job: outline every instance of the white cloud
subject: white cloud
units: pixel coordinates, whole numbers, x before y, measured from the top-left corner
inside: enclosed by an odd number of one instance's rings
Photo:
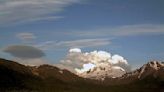
[[[49,41],[43,43],[35,46],[37,47],[45,50],[50,49],[58,49],[62,48],[60,49],[65,48],[80,48],[91,47],[102,46],[109,45],[111,43],[110,40],[111,39],[102,38],[99,38],[95,39],[82,39],[78,40],[64,41],[57,42]]]
[[[111,68],[116,69],[121,69],[119,70],[126,71],[124,69],[118,66],[114,66]]]
[[[29,42],[37,38],[33,33],[25,32],[21,33],[19,33],[15,36],[17,37],[24,42]]]
[[[130,71],[130,67],[127,61],[122,56],[118,55],[114,55],[112,56],[109,52],[103,51],[95,51],[97,50],[90,52],[82,52],[79,48],[78,50],[80,50],[81,51],[77,53],[71,51],[77,50],[77,49],[77,48],[74,49],[70,49],[70,51],[64,59],[60,61],[62,63],[60,64],[66,67],[66,68],[69,67],[69,69],[81,76],[84,77],[90,78],[91,77],[96,77],[96,78],[101,76],[106,77],[104,76],[108,75],[112,77],[118,77],[125,73]]]
[[[164,34],[164,24],[142,24],[138,25],[127,25],[112,27],[104,27],[94,28],[82,30],[76,31],[78,30],[70,32],[70,34],[68,32],[68,35],[75,35],[76,37],[76,35],[84,37],[98,37],[111,36],[109,37],[114,36],[112,37],[121,36],[126,36],[141,35],[158,34]]]
[[[154,25],[156,24],[143,24],[141,25],[131,25],[123,26],[116,28],[113,29],[113,31],[115,31],[114,35],[119,35],[123,36],[134,35],[149,34],[159,34],[163,33],[164,35],[164,25],[162,24],[157,25],[159,24]],[[116,31],[117,30],[119,31]]]
[[[78,0],[1,0],[0,3],[0,24],[8,25],[6,24],[8,23],[13,24],[25,22],[34,21],[52,19],[56,20],[57,19],[61,17],[52,16],[50,15],[57,13],[61,11],[66,7],[74,3],[76,3],[80,1]]]
[[[40,17],[38,16],[37,18],[27,19],[29,20],[25,19],[27,20],[22,20],[15,23],[16,24],[21,24],[30,22],[41,21],[52,21],[64,18],[65,17],[59,16],[48,16]]]
[[[129,63],[121,56],[117,55],[113,55],[112,58],[112,64],[124,63],[127,64]]]
[[[84,39],[69,41],[62,41],[56,44],[60,46],[72,47],[72,48],[76,47],[81,48],[88,47],[101,46],[110,44],[110,43],[109,39],[103,39],[105,38],[101,39],[102,38],[98,39]]]
[[[79,73],[82,73],[90,70],[91,69],[92,69],[96,66],[94,64],[90,63],[86,64],[83,64],[83,68],[81,69],[75,68],[75,71]]]
[[[72,53],[81,53],[81,49],[77,48],[72,48],[74,49],[70,49],[69,52]]]

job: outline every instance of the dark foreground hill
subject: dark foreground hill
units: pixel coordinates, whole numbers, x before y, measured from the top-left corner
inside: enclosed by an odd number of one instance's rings
[[[25,66],[15,62],[3,59],[0,59],[0,92],[164,92],[164,64],[154,61],[155,62],[150,62],[142,66],[141,68],[129,73],[127,73],[121,77],[117,78],[107,78],[104,80],[96,80],[86,79],[79,77],[76,75],[72,73],[67,70],[62,70],[56,67],[48,65],[43,65],[36,67]]]

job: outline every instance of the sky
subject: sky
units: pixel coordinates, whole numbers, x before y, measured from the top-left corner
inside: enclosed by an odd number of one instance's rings
[[[118,54],[124,57],[128,62],[131,66],[135,68],[142,65],[151,60],[155,60],[164,61],[164,0],[0,0],[0,58],[11,59],[16,59],[17,60],[21,58],[26,59],[36,59],[41,58],[45,61],[53,64],[58,63],[67,55],[69,49],[74,48],[79,48],[85,52],[90,52],[95,50],[99,50],[108,52],[112,54]],[[29,55],[27,58],[27,54],[33,52],[33,55]]]

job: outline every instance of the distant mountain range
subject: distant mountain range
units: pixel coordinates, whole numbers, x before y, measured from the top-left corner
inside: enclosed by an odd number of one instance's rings
[[[132,72],[127,73],[120,77],[113,78],[111,77],[106,76],[105,78],[103,75],[103,80],[99,80],[86,78],[79,77],[79,76],[67,70],[63,70],[56,67],[50,65],[32,66],[26,66],[13,61],[2,59],[0,59],[0,92],[164,92],[164,64],[156,61],[149,62],[138,69]]]
[[[82,76],[80,77],[86,78],[100,80],[104,80],[106,78],[113,78],[120,77],[127,72],[122,68],[117,66],[112,66],[112,68],[110,64],[105,64],[101,65],[101,64],[97,66],[90,69],[89,70],[82,73],[77,73],[77,75]]]

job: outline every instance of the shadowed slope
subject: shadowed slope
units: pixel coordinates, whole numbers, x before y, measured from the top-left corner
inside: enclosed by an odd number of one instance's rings
[[[157,61],[150,62],[142,66],[141,68],[129,73],[127,73],[121,77],[115,78],[106,78],[103,80],[93,80],[79,77],[76,75],[72,73],[67,70],[63,70],[53,66],[47,65],[43,65],[36,67],[35,65],[34,67],[21,65],[21,64],[12,61],[1,59],[0,60],[0,87],[0,91],[11,92],[16,90],[16,92],[18,91],[22,92],[24,91],[49,92],[101,92],[99,91],[106,92],[163,92],[164,90],[164,67],[163,63],[155,62]]]

